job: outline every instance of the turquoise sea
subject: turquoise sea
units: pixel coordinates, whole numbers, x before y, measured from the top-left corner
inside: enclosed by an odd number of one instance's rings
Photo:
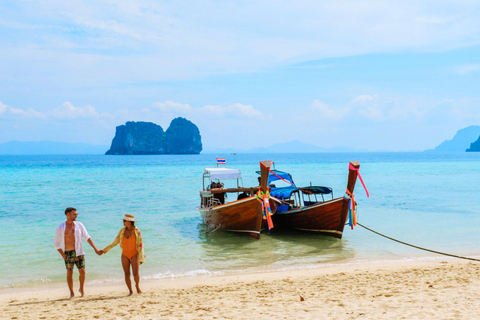
[[[0,156],[0,287],[45,286],[65,281],[65,268],[60,256],[53,246],[54,233],[57,226],[65,220],[64,209],[69,206],[77,207],[79,220],[84,224],[98,247],[102,248],[112,241],[123,224],[121,218],[126,213],[134,214],[138,220],[137,226],[142,231],[147,259],[140,269],[142,279],[163,279],[203,275],[305,268],[336,263],[359,263],[413,259],[449,259],[444,257],[405,246],[380,237],[358,226],[352,230],[346,227],[342,240],[311,234],[273,231],[262,233],[260,240],[221,231],[207,234],[197,209],[202,181],[203,168],[215,166],[215,154],[195,155],[121,156],[86,155],[82,156]],[[355,191],[359,212],[359,223],[403,241],[443,252],[480,258],[480,199],[478,195],[480,179],[480,153],[323,153],[319,154],[217,154],[226,158],[227,167],[241,169],[245,186],[256,185],[260,160],[274,160],[276,169],[290,172],[297,185],[321,185],[333,187],[335,197],[342,196],[346,187],[349,160],[358,160],[361,164],[360,172],[371,195],[368,199],[359,181]],[[123,281],[119,246],[100,258],[86,242],[87,282]]]

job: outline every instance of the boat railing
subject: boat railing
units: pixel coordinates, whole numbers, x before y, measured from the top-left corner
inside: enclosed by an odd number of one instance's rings
[[[209,208],[215,207],[220,205],[222,204],[219,199],[216,198],[212,198],[208,200],[207,205],[206,207]]]
[[[237,188],[213,188],[209,190],[212,194],[223,193],[233,193],[248,192],[251,194],[255,193],[260,189],[257,187],[248,188],[244,187],[239,187]]]

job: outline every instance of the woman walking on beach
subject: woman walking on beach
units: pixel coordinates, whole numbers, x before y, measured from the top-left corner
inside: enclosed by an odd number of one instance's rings
[[[122,250],[121,260],[125,275],[125,281],[129,291],[129,296],[133,294],[130,276],[130,266],[132,271],[137,292],[138,293],[142,292],[139,286],[140,277],[139,274],[139,265],[143,263],[145,259],[142,236],[140,231],[135,225],[135,216],[130,214],[125,214],[123,220],[124,228],[121,229],[113,242],[102,250],[103,253],[106,253],[115,246],[120,243]]]

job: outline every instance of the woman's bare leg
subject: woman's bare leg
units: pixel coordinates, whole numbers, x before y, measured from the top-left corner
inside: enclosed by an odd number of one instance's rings
[[[136,287],[137,293],[142,293],[142,292],[139,286],[140,279],[139,272],[139,264],[140,266],[139,259],[139,255],[138,253],[134,255],[131,260],[132,270]]]
[[[125,278],[125,282],[129,290],[129,295],[130,297],[133,293],[131,285],[130,272],[130,260],[122,254],[121,257],[122,266],[124,270]]]

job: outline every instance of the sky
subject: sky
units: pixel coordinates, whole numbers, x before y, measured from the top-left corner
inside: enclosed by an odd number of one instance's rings
[[[129,121],[147,121],[159,124],[165,131],[174,118],[183,117],[198,125],[204,148],[230,148],[247,149],[296,140],[327,148],[339,146],[372,151],[419,151],[433,148],[466,126],[480,124],[480,2],[463,0],[339,1],[228,1],[147,1],[97,0],[93,1],[25,0],[0,1],[0,144],[12,140],[78,142],[109,146],[115,133],[115,127]]]

